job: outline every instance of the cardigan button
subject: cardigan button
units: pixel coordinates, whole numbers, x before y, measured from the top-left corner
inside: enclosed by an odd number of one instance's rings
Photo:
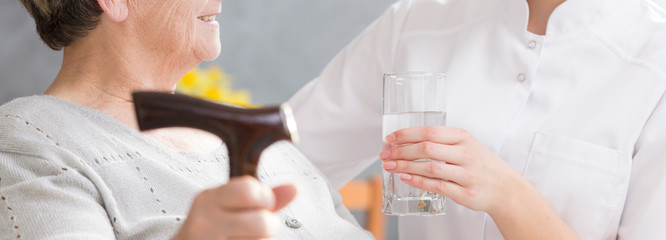
[[[302,223],[297,219],[295,218],[291,218],[293,219],[286,220],[285,222],[288,227],[292,228],[297,229],[301,227],[302,227]]]

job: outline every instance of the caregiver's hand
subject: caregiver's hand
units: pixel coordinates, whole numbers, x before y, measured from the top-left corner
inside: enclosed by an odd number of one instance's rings
[[[206,190],[199,194],[194,200],[188,216],[180,230],[173,239],[177,240],[184,239],[213,239],[217,240],[236,239],[262,239],[276,237],[281,220],[273,213],[286,206],[298,194],[295,185],[283,185],[271,189],[263,185],[257,180],[248,176],[231,179],[226,185]]]
[[[501,208],[519,185],[524,178],[514,170],[504,161],[485,147],[469,133],[461,129],[437,126],[402,129],[387,136],[386,142],[393,147],[381,153],[380,157],[383,161],[383,167],[386,171],[400,173],[401,180],[412,186],[429,191],[439,193],[468,208],[491,213],[494,209]],[[437,161],[413,161],[424,158],[431,159]]]
[[[505,239],[579,239],[576,235],[558,215],[555,211],[531,184],[503,160],[486,148],[468,132],[457,128],[435,126],[411,128],[399,130],[387,136],[387,143],[392,147],[380,154],[384,169],[390,172],[401,173],[400,178],[409,185],[429,191],[441,194],[470,209],[487,212],[493,219]],[[413,161],[424,158],[431,159],[436,161]]]

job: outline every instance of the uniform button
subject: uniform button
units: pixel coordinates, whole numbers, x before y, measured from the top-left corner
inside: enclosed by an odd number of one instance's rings
[[[535,48],[537,44],[535,40],[530,40],[532,41],[529,41],[527,45],[529,47],[527,48],[533,49]]]
[[[300,228],[302,225],[302,223],[297,219],[293,218],[291,219],[285,221],[285,222],[288,227],[296,229]]]
[[[526,75],[524,73],[520,73],[519,75],[518,73],[517,80],[520,82],[524,82],[526,79]]]

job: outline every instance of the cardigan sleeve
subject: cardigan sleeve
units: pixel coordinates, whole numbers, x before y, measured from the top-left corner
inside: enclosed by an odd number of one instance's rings
[[[103,206],[102,199],[94,184],[74,167],[58,164],[59,160],[54,161],[41,157],[12,152],[0,151],[0,230],[0,239],[116,239],[112,224]]]

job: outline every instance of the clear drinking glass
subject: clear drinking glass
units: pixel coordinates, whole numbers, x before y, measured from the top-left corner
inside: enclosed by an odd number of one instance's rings
[[[398,73],[386,73],[383,77],[383,140],[389,134],[400,129],[413,127],[442,125],[446,125],[446,105],[444,81],[446,76],[442,73],[422,72],[402,72]],[[383,214],[400,216],[411,215],[442,215],[446,213],[446,200],[442,195],[433,193],[409,186],[400,179],[398,173],[390,173],[383,170],[383,205],[382,210]],[[388,149],[389,145],[384,141],[384,150]],[[427,159],[420,159],[419,161],[434,161]]]

